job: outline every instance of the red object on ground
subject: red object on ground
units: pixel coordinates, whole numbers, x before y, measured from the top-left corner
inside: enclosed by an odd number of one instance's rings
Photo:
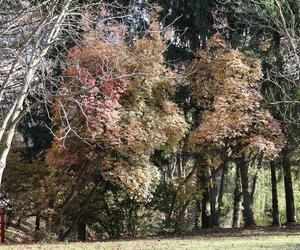
[[[5,210],[4,208],[0,208],[0,231],[1,243],[4,243],[5,235]]]

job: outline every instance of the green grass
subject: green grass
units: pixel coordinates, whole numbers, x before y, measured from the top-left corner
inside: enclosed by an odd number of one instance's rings
[[[236,249],[243,250],[268,249],[273,250],[296,249],[300,249],[300,234],[294,235],[285,235],[275,236],[277,235],[267,236],[219,237],[204,237],[198,236],[182,238],[178,238],[162,239],[158,238],[138,240],[109,241],[93,243],[77,243],[43,244],[37,244],[1,246],[1,250],[20,250],[26,249],[39,250],[37,249],[46,250],[88,250],[101,249],[110,250],[114,249],[126,250],[149,249],[198,249],[213,250]]]

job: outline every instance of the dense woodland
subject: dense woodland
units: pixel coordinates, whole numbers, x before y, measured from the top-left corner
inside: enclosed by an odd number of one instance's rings
[[[300,217],[300,32],[300,2],[296,0],[124,0],[117,1],[73,0],[12,0],[2,0],[0,4],[0,160],[1,204],[7,209],[7,227],[21,227],[29,224],[34,231],[36,240],[61,240],[72,239],[85,240],[196,232],[208,228],[217,228],[294,225]]]

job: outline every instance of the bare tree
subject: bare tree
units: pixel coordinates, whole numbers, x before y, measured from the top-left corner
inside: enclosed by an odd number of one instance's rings
[[[42,1],[38,5],[33,5],[28,1],[5,1],[1,3],[3,10],[1,14],[1,43],[3,44],[1,50],[1,64],[2,68],[1,77],[1,85],[0,96],[1,108],[4,109],[2,116],[0,135],[0,184],[4,169],[6,165],[6,159],[9,152],[18,122],[27,111],[26,102],[27,97],[30,91],[34,86],[35,76],[37,72],[42,66],[49,50],[58,40],[66,23],[67,17],[70,13],[72,0],[66,0],[64,1]]]

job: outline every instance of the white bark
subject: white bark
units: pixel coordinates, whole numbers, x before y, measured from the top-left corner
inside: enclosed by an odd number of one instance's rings
[[[42,41],[46,41],[42,49],[36,48],[36,51],[33,51],[32,56],[26,71],[25,72],[24,80],[18,94],[16,99],[13,105],[7,113],[5,117],[2,122],[2,126],[0,130],[0,187],[2,180],[3,172],[6,166],[6,160],[11,147],[11,145],[15,132],[17,124],[21,117],[27,112],[22,112],[25,101],[29,92],[31,83],[34,79],[35,74],[39,66],[42,62],[49,49],[53,44],[58,37],[60,33],[65,19],[68,14],[69,7],[72,0],[67,0],[64,5],[58,16],[54,16],[50,22],[53,22],[52,27],[47,34],[46,37],[40,37],[38,41],[36,41],[37,46],[41,46]],[[4,84],[8,86],[10,77],[9,75],[5,78],[9,80]],[[1,98],[3,94],[1,91]]]

